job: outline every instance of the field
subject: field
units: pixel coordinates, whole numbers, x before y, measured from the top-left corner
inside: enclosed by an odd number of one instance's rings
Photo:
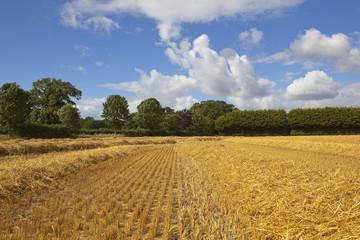
[[[360,239],[360,136],[309,136],[305,137],[196,137],[138,138],[106,137],[53,140],[0,140],[0,239]]]

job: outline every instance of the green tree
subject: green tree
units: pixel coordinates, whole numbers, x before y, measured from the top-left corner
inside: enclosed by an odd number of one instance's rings
[[[227,104],[227,103],[223,101],[219,101],[210,100],[206,101],[203,101],[199,103],[195,103],[190,109],[191,113],[197,115],[201,115],[213,120],[215,120],[219,117],[228,113],[232,112],[235,108],[235,106],[231,104]]]
[[[57,114],[60,108],[67,104],[75,105],[72,98],[79,100],[81,97],[82,92],[76,88],[69,82],[65,82],[60,79],[58,80],[54,78],[44,78],[33,83],[33,88],[30,93],[31,95],[34,107],[33,107],[31,115],[31,120],[34,122],[49,124],[56,124],[60,122],[58,114]]]
[[[234,105],[221,101],[207,100],[209,101],[203,101],[199,103],[195,103],[190,109],[192,116],[192,129],[202,135],[209,135],[215,133],[215,120],[219,117],[227,114],[231,112],[235,109]]]
[[[167,107],[163,108],[163,109],[165,116],[172,114],[176,113],[175,112],[174,109],[173,109],[169,107]]]
[[[61,122],[67,127],[75,129],[80,128],[80,114],[78,108],[75,107],[70,104],[66,104],[68,105],[65,105],[58,110],[58,115]]]
[[[163,122],[163,127],[166,132],[170,134],[175,134],[178,129],[182,119],[181,118],[178,114],[173,113],[165,116]]]
[[[135,129],[137,128],[137,124],[135,120],[135,117],[137,113],[131,113],[128,117],[124,125],[124,128],[127,129]]]
[[[30,101],[30,97],[29,93],[20,88],[16,83],[4,83],[0,89],[0,125],[4,127],[7,130],[8,134],[11,134],[22,126],[28,118],[31,106]]]
[[[135,117],[134,118],[135,122],[137,123],[139,127],[152,130],[159,129],[162,123],[164,116],[164,111],[162,108],[160,103],[154,98],[149,98],[149,99],[142,101],[137,107],[138,111]]]
[[[112,125],[115,130],[115,132],[122,127],[129,114],[128,104],[127,99],[119,95],[110,95],[103,104],[103,111],[101,117],[102,117]]]

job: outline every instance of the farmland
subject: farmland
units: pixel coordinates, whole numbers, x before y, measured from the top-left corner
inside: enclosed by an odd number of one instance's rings
[[[30,140],[9,140],[0,142],[0,239],[170,239],[360,239],[360,136],[308,136],[304,137],[194,137],[138,138],[106,137],[70,139]]]

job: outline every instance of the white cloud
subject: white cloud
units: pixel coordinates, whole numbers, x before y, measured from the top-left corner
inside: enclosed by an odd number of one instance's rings
[[[338,70],[342,72],[359,73],[360,71],[360,48],[352,48],[348,54],[341,57],[335,62],[335,66]]]
[[[194,103],[199,102],[200,102],[199,100],[191,96],[187,96],[183,97],[180,97],[176,98],[176,103],[174,107],[175,110],[181,110],[186,108],[189,109]]]
[[[290,48],[296,58],[314,59],[333,58],[337,58],[342,56],[346,54],[350,48],[349,37],[341,33],[334,34],[330,37],[323,34],[317,29],[311,28],[313,29],[306,30],[305,34],[300,37],[290,44]]]
[[[263,57],[256,60],[255,63],[268,63],[283,62],[284,65],[292,65],[298,63],[299,61],[294,59],[291,52],[287,49],[282,52],[279,52],[266,57]]]
[[[336,107],[336,106],[340,107],[344,106],[351,107],[360,107],[360,103],[358,99],[360,99],[360,83],[353,83],[344,86],[338,90],[338,94],[333,98],[329,99],[317,100],[302,102],[301,105],[296,106],[298,107],[309,108],[332,106]]]
[[[270,96],[275,83],[258,77],[248,59],[245,55],[239,56],[234,49],[225,49],[219,54],[209,47],[209,39],[207,35],[203,34],[191,43],[186,39],[181,42],[178,48],[175,43],[165,51],[172,62],[176,63],[188,72],[189,76],[197,81],[197,88],[204,93],[212,96],[219,97],[248,98]]]
[[[80,66],[79,66],[74,70],[82,73],[84,74],[87,74],[86,69],[84,67]]]
[[[255,60],[258,63],[265,63],[282,62],[286,65],[289,65],[297,63],[301,63],[305,69],[314,69],[325,63],[327,63],[335,67],[340,72],[360,73],[360,48],[351,46],[351,38],[342,33],[333,34],[329,36],[322,34],[319,30],[311,28],[313,29],[306,30],[304,34],[290,44],[289,49],[285,49],[283,52],[279,52],[269,56]]]
[[[181,106],[191,107],[187,104],[193,103],[190,96],[184,97],[187,93],[195,89],[196,82],[194,79],[187,77],[183,75],[174,75],[172,76],[164,75],[155,70],[151,70],[150,76],[138,69],[135,70],[140,73],[140,77],[139,81],[131,82],[124,82],[116,84],[105,84],[104,86],[112,89],[116,89],[131,92],[136,94],[136,99],[140,99],[144,100],[148,98],[155,97],[164,106],[169,106],[174,108],[183,107]]]
[[[266,13],[267,15],[281,12],[287,9],[299,5],[306,0],[276,0],[272,1],[264,0],[202,0],[195,1],[191,0],[139,0],[135,1],[131,0],[74,0],[64,5],[61,13],[62,23],[65,25],[77,28],[83,28],[88,29],[92,26],[99,29],[104,28],[107,32],[120,27],[118,24],[106,16],[111,16],[129,13],[138,16],[145,16],[155,20],[162,40],[169,40],[172,38],[180,36],[181,27],[181,23],[188,23],[209,22],[224,17],[244,17],[255,16]]]
[[[61,14],[61,21],[63,25],[70,26],[75,28],[92,29],[96,32],[100,32],[103,31],[109,33],[113,30],[121,28],[116,22],[111,19],[101,15],[96,14],[93,16],[84,17],[84,13],[96,13],[96,3],[91,0],[76,0],[72,3],[66,3],[63,7]]]
[[[77,100],[76,103],[77,103],[77,107],[79,110],[81,114],[81,117],[84,118],[88,116],[94,117],[96,119],[101,119],[101,114],[103,109],[103,105],[102,105],[106,100],[106,98],[87,98],[85,99]]]
[[[124,82],[116,84],[105,84],[104,86],[115,89],[131,92],[135,94],[137,99],[145,99],[150,97],[154,97],[158,99],[162,105],[172,107],[176,109],[185,107],[189,107],[198,100],[189,95],[194,92],[201,92],[213,97],[225,98],[234,103],[241,103],[240,107],[263,108],[269,106],[270,102],[276,103],[273,90],[275,83],[257,76],[252,66],[246,56],[239,56],[234,49],[225,49],[219,53],[209,47],[209,40],[208,36],[204,34],[197,38],[191,43],[186,39],[181,42],[179,46],[175,43],[169,43],[170,45],[166,51],[167,56],[187,72],[187,76],[183,75],[164,75],[153,69],[149,75],[139,70],[140,76],[139,81],[131,82]]]
[[[311,100],[320,100],[324,99],[333,98],[338,95],[338,90],[340,85],[337,83],[323,71],[316,70],[306,73],[305,77],[294,80],[292,84],[287,87],[285,97],[289,100],[302,100],[306,101]]]
[[[250,49],[258,44],[262,40],[263,36],[263,32],[260,31],[255,28],[249,28],[251,29],[240,33],[238,37],[239,39],[239,40],[243,41],[243,45],[245,49]]]

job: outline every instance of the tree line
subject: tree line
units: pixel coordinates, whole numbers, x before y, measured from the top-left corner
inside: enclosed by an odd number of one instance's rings
[[[350,107],[334,107],[303,109],[293,109],[288,113],[284,110],[238,110],[234,105],[221,101],[208,100],[193,104],[190,108],[177,111],[169,107],[162,107],[158,100],[154,98],[150,98],[143,101],[137,106],[137,112],[130,114],[128,102],[125,97],[118,95],[109,95],[103,105],[101,117],[105,120],[96,120],[91,117],[81,118],[79,111],[73,99],[81,99],[82,92],[69,82],[51,78],[44,78],[33,83],[33,89],[26,91],[22,89],[15,83],[4,83],[0,89],[0,131],[12,135],[26,137],[68,137],[80,133],[92,134],[97,133],[120,133],[131,136],[156,135],[179,135],[183,136],[202,135],[239,135],[243,136],[266,135],[297,135],[320,134],[360,134],[360,108]]]

